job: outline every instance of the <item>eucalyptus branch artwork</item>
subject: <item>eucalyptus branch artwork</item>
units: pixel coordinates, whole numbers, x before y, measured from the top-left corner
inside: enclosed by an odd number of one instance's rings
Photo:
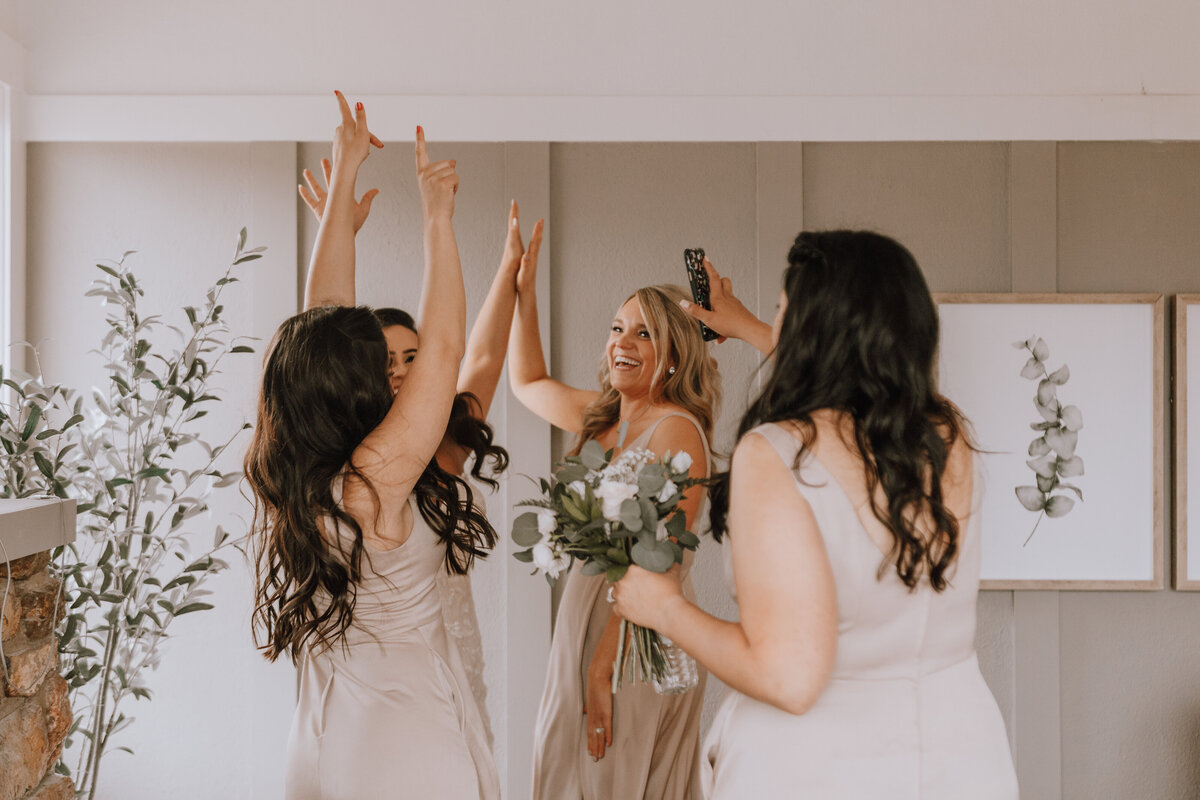
[[[1051,373],[1046,367],[1050,354],[1049,347],[1043,339],[1035,335],[1025,340],[1013,343],[1013,348],[1027,350],[1030,355],[1020,373],[1023,378],[1037,382],[1034,404],[1040,418],[1029,426],[1038,434],[1029,445],[1027,465],[1034,472],[1036,485],[1015,486],[1016,497],[1026,510],[1039,514],[1033,528],[1023,545],[1027,545],[1045,517],[1058,518],[1067,515],[1078,501],[1083,502],[1083,491],[1065,480],[1084,475],[1084,461],[1076,453],[1079,431],[1083,428],[1082,413],[1076,405],[1063,406],[1058,397],[1058,388],[1066,384],[1071,376],[1066,363]]]

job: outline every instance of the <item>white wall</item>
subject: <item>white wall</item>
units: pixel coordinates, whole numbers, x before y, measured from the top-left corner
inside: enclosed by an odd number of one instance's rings
[[[391,0],[362,0],[334,5],[316,1],[214,0],[201,4],[122,0],[86,4],[73,0],[25,0],[20,5],[21,38],[31,52],[29,91],[36,94],[323,94],[326,87],[370,94],[423,95],[707,96],[802,95],[962,95],[966,96],[1196,94],[1200,89],[1194,45],[1198,14],[1191,0],[1151,0],[1138,4],[1113,0],[1000,0],[825,3],[751,0],[737,4],[624,0],[586,5],[525,0],[506,3],[396,3]]]

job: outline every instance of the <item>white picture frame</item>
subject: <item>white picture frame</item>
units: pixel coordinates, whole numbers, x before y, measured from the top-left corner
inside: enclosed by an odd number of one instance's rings
[[[1178,591],[1200,591],[1200,530],[1194,544],[1190,542],[1191,534],[1190,521],[1198,521],[1195,527],[1200,528],[1200,484],[1192,491],[1192,484],[1200,483],[1200,391],[1188,392],[1188,379],[1191,374],[1200,375],[1200,294],[1180,294],[1175,297],[1174,310],[1175,347],[1174,352],[1174,463],[1175,493],[1173,586]],[[1195,469],[1189,471],[1189,463],[1197,465]],[[1189,348],[1189,338],[1194,345]]]
[[[1165,300],[1161,294],[937,294],[941,327],[938,375],[940,390],[964,412],[974,428],[986,485],[981,506],[983,541],[981,588],[1015,590],[1157,590],[1164,587],[1164,454],[1163,399]]]

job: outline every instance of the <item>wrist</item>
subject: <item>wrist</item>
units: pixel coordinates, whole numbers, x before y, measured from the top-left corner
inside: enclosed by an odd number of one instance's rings
[[[660,606],[655,623],[652,627],[661,634],[673,638],[672,633],[680,616],[691,603],[681,594],[673,595]]]

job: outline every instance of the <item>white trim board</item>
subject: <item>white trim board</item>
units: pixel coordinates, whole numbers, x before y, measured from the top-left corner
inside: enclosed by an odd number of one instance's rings
[[[367,104],[371,126],[388,141],[408,141],[418,121],[439,141],[839,141],[1200,140],[1200,95],[980,96],[387,96],[352,97]],[[322,95],[208,96],[166,95],[29,95],[27,141],[328,141],[337,118],[332,98]]]

